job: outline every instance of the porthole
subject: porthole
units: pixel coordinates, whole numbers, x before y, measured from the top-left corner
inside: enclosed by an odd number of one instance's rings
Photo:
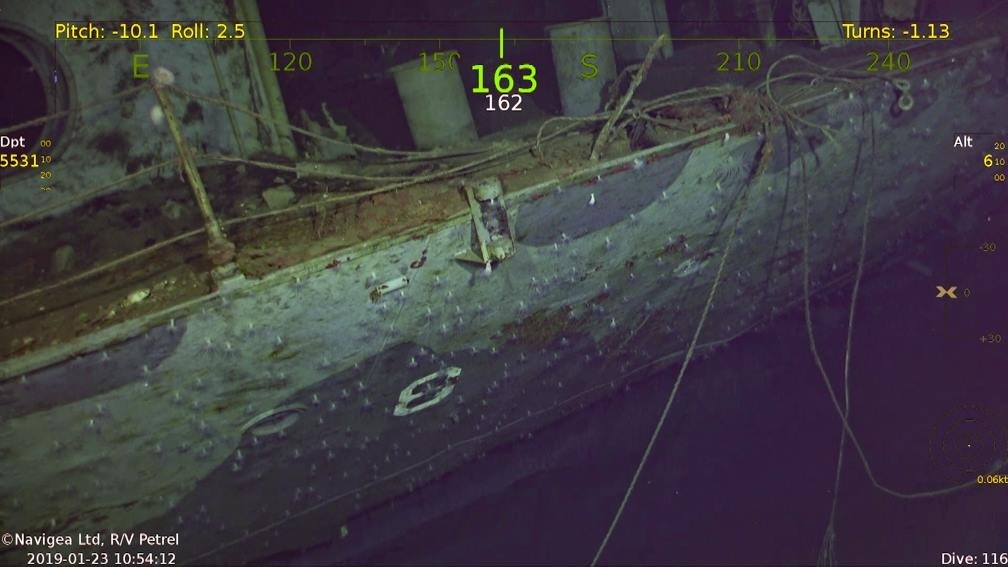
[[[50,155],[54,161],[66,146],[70,130],[69,125],[73,117],[70,111],[75,98],[74,87],[70,71],[63,59],[55,50],[53,41],[48,42],[30,30],[12,22],[0,20],[0,68],[4,69],[4,79],[0,84],[0,100],[6,101],[0,107],[0,128],[6,128],[45,116],[60,113],[67,113],[44,123],[25,127],[5,135],[12,137],[24,136],[28,144],[26,148],[0,149],[6,153],[36,153]],[[9,177],[26,173],[23,169],[1,168],[0,174]],[[40,147],[41,140],[50,140],[48,147]]]

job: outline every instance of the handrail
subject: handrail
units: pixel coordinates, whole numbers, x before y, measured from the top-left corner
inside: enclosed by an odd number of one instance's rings
[[[125,89],[108,98],[99,100],[62,111],[52,113],[11,126],[0,129],[0,135],[12,133],[26,128],[43,124],[49,121],[65,117],[74,113],[116,102],[120,99],[136,93],[148,88],[148,84],[143,84]]]
[[[171,166],[177,162],[177,158],[170,159],[145,167],[112,181],[85,191],[75,196],[34,210],[4,221],[0,221],[0,229],[15,225],[42,216],[50,211],[85,202],[89,198],[104,192],[108,189],[135,179],[145,174],[159,170],[164,167]]]

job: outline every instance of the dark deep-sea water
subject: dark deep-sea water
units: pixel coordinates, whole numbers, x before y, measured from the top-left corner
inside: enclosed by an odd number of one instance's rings
[[[811,356],[802,311],[798,308],[690,367],[653,453],[602,559],[603,564],[807,565],[816,563],[832,501],[840,422]],[[1001,296],[1008,273],[1003,256],[980,256],[964,245],[946,254],[923,251],[922,256],[865,276],[855,325],[851,378],[851,421],[878,482],[900,492],[933,490],[974,478],[1005,454],[1008,432],[1008,346],[979,341],[984,332],[1007,332],[1008,302]],[[558,422],[530,439],[494,451],[414,493],[349,525],[350,536],[334,545],[283,558],[280,562],[397,565],[589,565],[620,501],[668,395],[678,369],[674,368]],[[837,505],[835,559],[841,565],[939,565],[943,553],[980,554],[1008,551],[1008,486],[974,486],[947,496],[907,499],[887,495],[872,486],[859,459],[848,443]],[[837,294],[812,300],[817,344],[835,386],[840,384],[850,285]],[[972,301],[935,298],[936,284],[969,281]],[[433,516],[393,535],[384,530],[397,515],[427,511]],[[499,470],[525,470],[518,482],[488,487]]]

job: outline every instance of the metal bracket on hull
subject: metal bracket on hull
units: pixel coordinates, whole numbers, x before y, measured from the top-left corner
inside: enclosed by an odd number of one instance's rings
[[[302,404],[290,404],[266,411],[252,418],[243,425],[240,430],[241,434],[249,432],[258,437],[280,433],[295,423],[300,418],[300,414],[308,408]]]
[[[897,116],[903,112],[911,111],[914,105],[914,100],[910,92],[911,85],[909,81],[905,79],[898,78],[891,81],[896,91],[897,100],[891,109],[892,116]]]
[[[378,302],[383,296],[399,290],[407,286],[410,280],[406,276],[401,276],[388,281],[373,288],[369,295],[372,302]]]
[[[496,176],[478,180],[473,186],[466,185],[464,189],[469,205],[475,233],[475,241],[473,246],[456,256],[457,260],[475,263],[485,266],[488,272],[492,263],[501,261],[514,254],[514,242],[507,211],[503,202],[503,192],[500,180]]]
[[[427,375],[414,381],[404,388],[400,393],[398,402],[394,409],[393,415],[400,417],[421,411],[439,403],[450,395],[461,374],[461,368],[455,367],[448,367]]]

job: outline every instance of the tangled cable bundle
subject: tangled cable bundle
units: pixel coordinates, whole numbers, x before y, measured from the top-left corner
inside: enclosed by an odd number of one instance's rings
[[[888,487],[876,479],[867,457],[848,419],[850,411],[850,365],[856,305],[866,261],[873,186],[869,183],[864,207],[857,265],[849,306],[843,370],[843,405],[838,399],[820,355],[812,324],[809,248],[810,244],[810,196],[808,191],[805,154],[800,157],[802,171],[800,179],[803,198],[802,304],[810,351],[841,424],[841,432],[830,513],[816,562],[823,567],[836,565],[836,515],[844,452],[848,441],[853,446],[872,485],[883,493],[902,499],[920,499],[947,495],[975,486],[970,482],[927,491],[905,492]],[[763,147],[768,148],[772,125],[782,125],[788,138],[788,148],[796,136],[804,136],[807,147],[811,147],[802,127],[819,130],[830,142],[837,142],[834,133],[828,125],[816,124],[799,115],[786,103],[819,84],[832,82],[858,92],[862,101],[862,129],[871,114],[864,99],[864,87],[868,82],[881,80],[899,88],[899,79],[820,65],[798,55],[788,55],[777,60],[768,69],[762,86],[764,95],[756,108],[763,125]],[[670,411],[707,318],[708,312],[723,275],[723,269],[736,236],[737,227],[748,207],[748,187],[756,176],[752,174],[745,183],[736,218],[694,332],[667,400],[625,493],[591,562],[593,567],[597,564],[615,530]],[[773,92],[773,84],[794,79],[810,80],[809,88],[799,89],[781,101]],[[798,71],[777,77],[773,76],[778,66],[787,61],[802,62],[812,67],[813,71]],[[869,168],[873,168],[876,145],[875,122],[873,116],[870,120],[870,149]],[[851,181],[857,181],[864,143],[859,141]],[[992,464],[989,473],[996,473],[1008,467],[1008,459],[1002,459]],[[759,161],[765,161],[770,152],[761,150]],[[789,159],[787,177],[789,184],[791,177],[791,163]]]

